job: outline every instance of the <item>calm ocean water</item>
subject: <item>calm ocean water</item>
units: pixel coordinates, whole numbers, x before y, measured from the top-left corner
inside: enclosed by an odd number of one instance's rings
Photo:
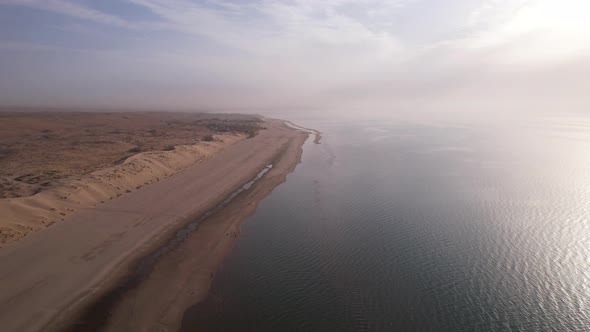
[[[434,121],[430,122],[385,120],[365,121],[295,121],[324,132],[322,145],[306,142],[302,163],[259,207],[257,213],[243,224],[241,238],[217,275],[208,300],[185,311],[182,331],[583,331],[590,331],[590,118],[568,117],[546,117],[533,120],[501,123]]]

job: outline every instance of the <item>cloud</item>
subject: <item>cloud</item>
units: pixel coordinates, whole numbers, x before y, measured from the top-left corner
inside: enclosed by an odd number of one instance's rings
[[[590,9],[590,3],[583,0],[566,0],[560,1],[540,0],[502,1],[497,0],[488,2],[475,12],[470,19],[472,25],[478,25],[486,27],[473,34],[466,46],[475,48],[502,49],[500,60],[505,63],[516,62],[520,63],[545,64],[549,62],[559,62],[569,59],[574,59],[588,55],[590,48],[590,23],[585,15]]]
[[[104,13],[100,11],[92,9],[74,2],[58,0],[0,0],[0,5],[15,5],[24,6],[37,9],[49,11],[69,16],[74,18],[93,21],[99,23],[120,26],[129,26],[128,22],[118,17]]]
[[[222,108],[242,107],[282,107],[289,105],[330,107],[374,105],[385,108],[406,105],[437,107],[441,105],[480,105],[519,104],[521,100],[533,100],[536,93],[545,91],[543,98],[584,100],[579,86],[589,83],[586,77],[568,78],[587,65],[590,26],[583,15],[590,6],[581,0],[552,1],[548,0],[461,0],[445,3],[443,15],[436,10],[442,5],[434,0],[359,0],[223,1],[152,0],[127,0],[132,4],[148,10],[159,19],[148,21],[129,20],[124,14],[111,15],[75,1],[41,0],[9,1],[0,0],[0,4],[21,5],[121,29],[136,35],[132,44],[123,43],[115,50],[78,51],[75,43],[63,52],[71,52],[82,70],[60,69],[68,78],[59,92],[67,99],[67,85],[83,81],[104,91],[92,94],[113,102],[164,103]],[[45,44],[36,48],[34,44],[0,40],[0,47],[32,52],[64,47]],[[136,98],[129,99],[124,94],[133,90]],[[120,37],[109,31],[108,36],[115,41]],[[110,79],[118,82],[110,87],[106,82]],[[421,40],[417,40],[414,31],[420,31]]]
[[[245,4],[239,3],[219,2],[212,6],[212,2],[198,3],[181,0],[164,1],[156,0],[130,0],[137,5],[144,6],[167,21],[179,31],[209,38],[215,41],[253,54],[270,55],[287,52],[297,52],[305,46],[355,46],[362,47],[379,45],[386,49],[393,49],[401,47],[394,36],[384,31],[375,30],[375,25],[360,21],[341,13],[339,9],[356,2],[347,0],[333,1],[295,1],[291,2],[275,1],[262,1]],[[402,3],[381,1],[370,1],[378,5],[382,5],[389,10],[400,7]]]

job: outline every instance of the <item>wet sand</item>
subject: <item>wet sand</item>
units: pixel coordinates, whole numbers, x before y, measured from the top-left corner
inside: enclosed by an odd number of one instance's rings
[[[245,193],[237,197],[232,204],[206,220],[180,247],[157,263],[152,273],[137,287],[126,293],[114,307],[114,315],[106,324],[106,329],[116,331],[145,330],[154,327],[161,327],[167,330],[178,328],[184,308],[206,295],[212,274],[231,246],[240,221],[254,210],[257,202],[279,184],[298,162],[302,145],[308,134],[287,127],[280,120],[266,122],[268,129],[261,131],[256,137],[235,143],[208,161],[187,169],[179,174],[103,204],[96,208],[81,209],[59,224],[30,236],[0,251],[0,283],[5,286],[0,291],[0,324],[6,331],[55,331],[80,326],[76,324],[95,303],[133,272],[139,259],[160,246],[173,236],[177,229],[213,208],[254,177],[267,165],[272,163],[274,167]]]

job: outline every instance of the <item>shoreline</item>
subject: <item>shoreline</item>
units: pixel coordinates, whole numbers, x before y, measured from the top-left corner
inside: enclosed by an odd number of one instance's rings
[[[87,306],[97,301],[131,271],[139,259],[159,247],[181,227],[223,201],[227,196],[252,178],[265,166],[282,154],[281,150],[294,147],[299,151],[308,135],[288,127],[280,120],[269,120],[269,127],[254,138],[237,142],[215,157],[172,177],[117,199],[107,202],[99,208],[83,209],[61,223],[53,227],[34,234],[0,252],[0,282],[13,287],[0,291],[0,323],[9,330],[30,331],[57,331],[71,327]],[[280,168],[273,168],[261,179],[276,178]],[[300,152],[292,163],[292,169],[299,162]],[[191,237],[203,232],[198,230]],[[251,188],[260,188],[257,183]],[[69,243],[66,249],[63,243]]]
[[[233,192],[228,199],[198,221],[186,225],[184,229],[193,225],[198,228],[193,230],[191,235],[185,237],[170,248],[165,248],[169,242],[159,248],[166,249],[162,256],[155,262],[150,270],[138,284],[124,290],[119,300],[110,304],[110,317],[96,317],[97,308],[89,307],[81,320],[86,323],[97,318],[103,322],[72,326],[67,332],[97,330],[113,332],[124,331],[177,331],[181,326],[185,310],[206,298],[215,274],[233,247],[239,236],[239,230],[243,221],[254,214],[259,203],[270,194],[279,185],[285,182],[288,174],[292,172],[301,161],[303,143],[307,140],[307,136],[284,148],[270,164],[265,167],[258,176],[242,187],[235,196]],[[156,297],[158,301],[150,301]]]
[[[290,127],[299,130],[305,131],[309,133],[314,135],[314,144],[319,144],[321,143],[322,133],[319,131],[315,129],[308,128],[294,124],[293,122],[286,120],[285,119],[285,124]]]

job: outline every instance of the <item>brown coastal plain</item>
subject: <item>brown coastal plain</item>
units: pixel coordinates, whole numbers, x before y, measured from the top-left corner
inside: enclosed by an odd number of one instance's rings
[[[94,112],[56,112],[46,111],[26,112],[0,112],[0,247],[5,246],[31,233],[50,226],[79,209],[98,206],[108,200],[133,192],[145,185],[151,184],[210,158],[231,144],[252,136],[263,126],[259,118],[251,115],[225,114],[151,112],[100,113]]]
[[[239,228],[239,222],[255,210],[257,202],[282,181],[298,162],[307,133],[290,128],[278,120],[265,120],[259,123],[255,133],[248,133],[248,129],[226,130],[218,126],[228,124],[225,120],[209,127],[202,122],[198,123],[212,132],[201,135],[214,135],[220,146],[204,158],[201,154],[164,177],[122,195],[116,195],[95,205],[78,205],[76,209],[54,224],[0,249],[0,326],[7,331],[107,330],[112,331],[170,331],[178,329],[184,308],[202,299],[206,295],[213,274],[232,245]],[[201,222],[198,229],[171,251],[164,254],[140,283],[127,290],[107,307],[95,306],[136,270],[142,258],[168,242],[179,228],[210,211],[252,179],[270,163],[274,166],[251,187],[236,197],[230,204]],[[106,310],[98,320],[92,317],[92,309]],[[224,135],[235,138],[221,140],[217,135]],[[162,160],[175,159],[170,155]],[[89,173],[104,171],[99,168]]]

